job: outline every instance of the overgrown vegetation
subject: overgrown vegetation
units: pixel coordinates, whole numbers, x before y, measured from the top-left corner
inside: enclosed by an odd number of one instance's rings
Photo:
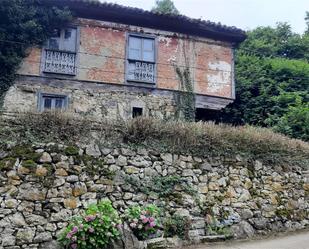
[[[195,195],[196,191],[187,183],[187,181],[180,177],[175,175],[170,175],[168,176],[158,176],[152,177],[146,180],[141,180],[131,176],[127,176],[125,179],[126,183],[130,184],[133,189],[137,192],[141,192],[148,195],[152,194],[156,194],[160,198],[165,199],[172,200],[178,204],[182,204],[182,196],[181,192],[186,193],[190,195]],[[176,191],[177,186],[182,191]]]
[[[279,23],[275,28],[269,27],[259,27],[247,33],[248,37],[246,41],[242,43],[236,54],[236,100],[230,105],[218,116],[217,121],[231,123],[238,125],[250,124],[265,127],[270,127],[277,131],[295,138],[299,138],[309,142],[309,62],[309,32],[300,35],[292,32],[291,25],[284,23]]]
[[[173,237],[176,235],[180,238],[186,240],[188,239],[188,233],[190,229],[191,225],[191,222],[189,217],[184,216],[180,216],[176,214],[172,215],[174,216],[165,219],[164,226],[164,236],[167,237]]]
[[[0,27],[0,107],[5,93],[13,83],[15,78],[15,74],[20,65],[22,59],[26,57],[29,48],[34,45],[40,45],[47,40],[47,39],[57,27],[62,27],[72,19],[71,12],[67,9],[62,9],[54,7],[49,7],[42,5],[40,0],[1,0],[0,13],[1,18]]]
[[[238,154],[253,160],[256,159],[261,160],[265,163],[275,165],[296,166],[294,165],[309,166],[309,144],[300,140],[292,139],[276,133],[266,128],[258,128],[249,126],[237,127],[222,124],[218,125],[211,123],[191,123],[179,121],[164,121],[140,117],[126,122],[116,122],[112,123],[111,121],[98,123],[92,121],[82,120],[76,120],[64,114],[45,113],[40,115],[37,114],[31,118],[27,115],[20,115],[18,119],[4,121],[0,122],[0,144],[25,143],[60,141],[68,143],[95,139],[103,146],[141,146],[158,151],[175,153],[190,154],[203,157],[206,156],[219,156],[223,155],[235,157]]]
[[[119,239],[120,235],[121,221],[116,210],[113,207],[111,201],[102,201],[97,204],[93,204],[88,207],[84,215],[80,216],[73,217],[73,218],[60,236],[59,240],[64,247],[68,248],[88,249],[103,248],[109,248],[115,240]]]
[[[160,216],[160,209],[156,206],[151,204],[146,206],[141,206],[137,205],[129,207],[126,211],[124,218],[129,225],[135,235],[138,239],[143,240],[155,237],[158,237],[158,233],[161,227]]]

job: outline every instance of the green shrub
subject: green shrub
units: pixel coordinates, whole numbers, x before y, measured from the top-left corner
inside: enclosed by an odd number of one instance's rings
[[[96,205],[90,205],[83,216],[74,217],[59,238],[60,243],[66,248],[87,249],[109,248],[114,240],[118,240],[120,235],[120,231],[121,221],[116,210],[112,206],[111,201],[102,201]]]
[[[188,232],[190,228],[191,224],[190,219],[187,217],[176,215],[174,214],[173,216],[166,219],[164,223],[164,236],[167,237],[172,237],[176,235],[178,236],[182,239],[187,239],[188,237]]]
[[[128,223],[134,234],[138,239],[143,240],[150,238],[157,237],[159,233],[160,227],[161,229],[160,214],[160,210],[157,206],[153,205],[149,205],[142,207],[137,205],[135,206],[131,206],[127,211],[126,209],[125,219]]]

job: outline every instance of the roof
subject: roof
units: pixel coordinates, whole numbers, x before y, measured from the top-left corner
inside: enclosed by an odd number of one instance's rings
[[[70,8],[78,17],[107,21],[157,29],[197,36],[238,43],[242,42],[246,37],[245,31],[242,30],[235,27],[231,27],[217,23],[212,22],[199,19],[190,18],[184,15],[164,14],[157,13],[137,8],[128,7],[116,4],[96,1],[97,0],[44,0],[44,4],[51,6],[52,5],[61,7],[66,6]]]

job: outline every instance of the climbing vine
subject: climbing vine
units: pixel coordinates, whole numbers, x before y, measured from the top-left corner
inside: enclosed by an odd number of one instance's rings
[[[182,71],[179,67],[176,67],[176,72],[179,78],[180,82],[180,90],[177,94],[176,96],[177,110],[176,114],[179,119],[183,119],[187,121],[194,121],[195,119],[195,96],[192,82],[189,67],[185,67]]]
[[[180,68],[179,66],[175,65],[175,70],[180,82],[180,88],[178,92],[176,94],[175,99],[177,107],[176,108],[176,117],[177,119],[181,119],[187,121],[194,121],[195,119],[195,97],[193,84],[190,69],[190,65],[189,58],[187,55],[186,51],[189,49],[185,46],[189,44],[183,41],[182,46],[182,51],[183,55],[182,55],[185,63],[185,67]]]

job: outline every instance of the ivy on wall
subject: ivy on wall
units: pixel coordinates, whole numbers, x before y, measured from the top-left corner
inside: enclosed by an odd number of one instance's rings
[[[182,119],[188,121],[194,121],[195,119],[195,96],[194,92],[193,85],[191,78],[189,67],[185,67],[182,71],[179,67],[176,67],[176,72],[179,78],[180,82],[180,90],[176,95],[176,99],[177,109],[176,116],[178,119]]]

